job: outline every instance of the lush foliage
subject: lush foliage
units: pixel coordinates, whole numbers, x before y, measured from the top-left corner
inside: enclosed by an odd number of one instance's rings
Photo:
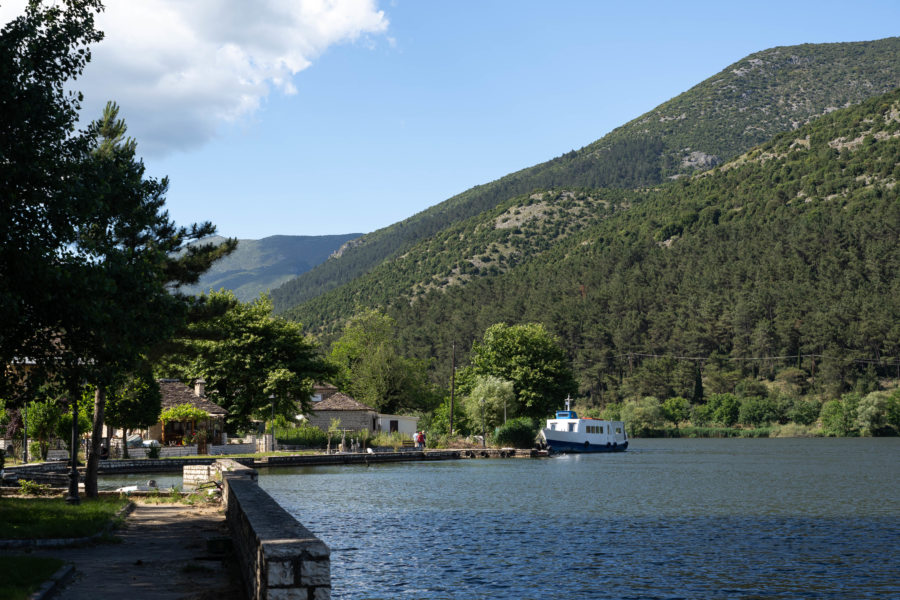
[[[193,282],[215,259],[233,250],[233,240],[216,247],[207,244],[185,245],[216,232],[210,223],[177,228],[164,209],[168,181],[145,178],[145,168],[113,102],[108,104],[100,119],[76,134],[80,95],[67,89],[91,58],[87,47],[103,38],[94,25],[94,15],[103,8],[97,0],[69,0],[62,6],[30,1],[23,15],[4,26],[0,34],[0,113],[0,165],[3,184],[0,199],[0,296],[0,360],[6,366],[13,358],[26,356],[36,361],[26,380],[17,369],[4,369],[3,382],[22,399],[46,378],[73,393],[85,380],[96,385],[92,445],[85,482],[86,494],[95,497],[101,426],[104,420],[105,390],[116,375],[133,370],[153,349],[180,327],[192,302],[176,290],[180,284]]]
[[[468,423],[472,423],[473,431],[481,431],[482,425],[487,430],[492,430],[514,416],[520,407],[515,394],[513,382],[490,375],[475,376],[471,390],[464,400],[464,405]],[[454,428],[460,431],[465,431],[462,426],[465,420]]]
[[[473,343],[471,364],[460,378],[460,391],[473,390],[477,377],[492,376],[512,383],[516,401],[509,409],[509,413],[516,416],[544,417],[558,407],[564,398],[576,391],[568,359],[555,338],[540,323],[529,323],[511,326],[500,323],[491,326],[485,332],[482,341]]]
[[[896,156],[900,153],[900,94],[894,93],[823,117],[701,177],[677,182],[646,192],[634,192],[628,207],[581,232],[557,241],[551,248],[500,276],[475,278],[464,284],[432,290],[412,301],[404,296],[389,305],[404,346],[422,356],[435,356],[436,380],[449,381],[449,345],[443,340],[475,340],[498,319],[513,323],[539,321],[555,333],[574,366],[580,391],[597,404],[650,395],[662,399],[679,396],[696,401],[715,393],[733,393],[763,379],[779,385],[789,397],[819,393],[834,398],[863,382],[869,392],[878,378],[894,377],[900,354],[900,290],[896,274],[900,269],[900,205]],[[482,225],[496,222],[493,214]]]
[[[159,414],[158,420],[164,423],[173,422],[189,422],[202,421],[209,418],[209,414],[205,411],[190,404],[182,404],[162,410]]]
[[[333,344],[329,358],[331,363],[337,367],[337,374],[333,381],[341,390],[360,402],[380,412],[392,414],[402,410],[429,408],[433,401],[433,395],[427,377],[427,363],[422,360],[409,359],[403,356],[398,342],[393,320],[377,311],[368,311],[355,316],[348,322],[341,337]]]
[[[126,432],[131,429],[150,426],[158,422],[161,409],[161,395],[158,382],[147,369],[119,376],[107,396],[107,404],[105,417],[108,424],[116,428],[122,428]]]
[[[536,423],[536,421],[528,417],[520,417],[509,421],[497,428],[493,438],[493,444],[501,447],[524,448],[524,449],[533,448],[535,444],[535,439],[540,428]]]
[[[27,425],[29,438],[39,441],[40,460],[46,460],[48,452],[50,439],[56,432],[57,424],[63,408],[54,400],[45,400],[28,403],[25,420]]]
[[[271,302],[263,296],[251,303],[238,303],[231,292],[213,292],[206,297],[207,305],[221,307],[207,318],[191,323],[183,333],[176,348],[162,360],[159,369],[165,376],[188,380],[202,377],[207,381],[206,393],[214,401],[229,410],[228,423],[232,431],[246,426],[253,415],[267,418],[274,412],[292,419],[297,413],[308,412],[311,389],[314,382],[327,380],[335,370],[319,356],[316,345],[305,337],[299,324],[271,316]]]
[[[318,427],[310,426],[302,426],[298,427],[277,427],[275,430],[275,438],[279,444],[315,448],[320,448],[325,446],[327,442],[327,434]]]

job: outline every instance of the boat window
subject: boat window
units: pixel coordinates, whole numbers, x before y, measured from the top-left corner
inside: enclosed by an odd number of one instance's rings
[[[569,423],[568,426],[568,430],[569,432],[573,432],[574,430],[574,425],[573,423]]]

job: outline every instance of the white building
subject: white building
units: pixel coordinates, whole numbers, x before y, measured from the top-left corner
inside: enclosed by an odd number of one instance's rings
[[[419,418],[415,416],[397,415],[377,414],[377,430],[387,432],[397,432],[403,435],[407,435],[412,438],[418,430],[417,425]]]

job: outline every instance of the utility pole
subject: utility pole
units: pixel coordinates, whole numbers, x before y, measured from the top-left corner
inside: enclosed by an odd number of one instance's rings
[[[449,435],[453,436],[453,422],[454,406],[455,384],[455,341],[452,345],[451,384],[450,409],[449,414]]]

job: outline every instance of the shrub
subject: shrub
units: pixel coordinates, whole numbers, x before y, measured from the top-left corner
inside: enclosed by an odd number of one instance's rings
[[[151,445],[147,451],[147,459],[160,459],[160,446],[156,445]]]
[[[849,436],[857,434],[857,409],[860,398],[858,393],[849,393],[843,395],[841,399],[837,399],[826,402],[822,407],[820,414],[824,433],[829,436]]]
[[[504,424],[497,428],[494,438],[494,444],[503,447],[508,447],[521,448],[525,449],[534,447],[535,438],[539,428],[532,419],[525,417],[518,418],[509,420]]]
[[[28,446],[29,462],[38,462],[46,459],[46,455],[45,451],[46,445],[37,440],[29,442]]]
[[[739,418],[740,402],[735,395],[728,393],[712,394],[707,404],[712,422],[718,423],[728,427],[732,427],[737,423]]]
[[[777,421],[777,408],[774,402],[767,398],[756,396],[742,398],[740,401],[738,421],[742,424],[754,427],[758,427],[762,425]]]
[[[43,495],[50,492],[50,484],[39,484],[30,480],[19,480],[20,491],[24,494],[29,495]]]
[[[625,402],[622,407],[621,416],[629,431],[629,435],[636,436],[640,436],[645,434],[651,430],[659,428],[663,425],[663,420],[660,408],[660,403],[655,397],[649,396],[636,400],[630,400]]]
[[[621,421],[622,404],[613,402],[606,405],[600,414],[600,418],[604,420],[615,421]]]
[[[856,425],[862,430],[864,434],[876,436],[881,435],[896,435],[900,426],[900,392],[896,392],[892,395],[886,392],[871,392],[860,400],[857,409]]]
[[[292,428],[277,427],[275,430],[275,438],[279,444],[300,446],[307,447],[324,447],[327,443],[327,434],[319,428],[309,425],[305,425],[300,427]]]
[[[791,402],[786,414],[788,421],[801,425],[808,426],[812,425],[818,420],[821,409],[821,405],[816,400],[808,400],[796,399]]]
[[[673,397],[665,400],[661,407],[662,415],[665,420],[670,422],[677,428],[679,423],[686,420],[690,417],[691,409],[690,403],[686,398],[680,397]]]

